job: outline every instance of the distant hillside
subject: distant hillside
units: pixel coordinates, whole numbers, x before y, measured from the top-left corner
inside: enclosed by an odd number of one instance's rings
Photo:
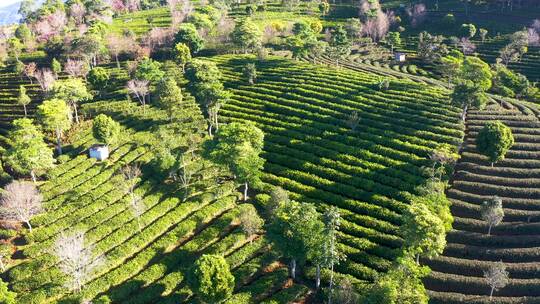
[[[21,1],[17,1],[17,2],[10,5],[4,7],[0,7],[0,25],[5,25],[15,23],[20,19],[20,17],[17,12],[20,6]]]

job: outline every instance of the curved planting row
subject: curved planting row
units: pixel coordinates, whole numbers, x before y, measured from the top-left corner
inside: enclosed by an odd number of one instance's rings
[[[183,281],[184,274],[199,256],[207,253],[220,254],[226,257],[237,280],[236,292],[245,298],[245,303],[276,299],[301,297],[307,290],[304,286],[287,284],[286,267],[273,264],[276,259],[262,236],[247,237],[239,227],[238,217],[244,206],[238,205],[234,183],[216,184],[216,171],[209,166],[194,174],[197,178],[191,186],[190,195],[183,201],[183,190],[162,182],[149,167],[154,154],[148,147],[154,138],[150,130],[158,126],[167,127],[170,123],[164,111],[149,106],[144,112],[134,103],[107,99],[83,105],[81,111],[86,116],[94,116],[99,113],[106,113],[121,123],[125,130],[122,142],[111,148],[110,158],[104,162],[99,162],[84,155],[93,142],[89,123],[84,122],[73,142],[65,150],[72,158],[48,172],[48,181],[40,185],[46,212],[32,219],[34,230],[23,235],[26,245],[18,246],[17,262],[7,273],[10,288],[18,293],[20,303],[36,303],[69,300],[79,298],[90,300],[106,295],[115,303],[176,303],[193,301],[192,293]],[[55,241],[60,233],[76,230],[85,234],[86,245],[94,247],[93,255],[105,255],[105,261],[85,284],[81,293],[72,293],[65,288],[65,276],[58,267],[58,262],[52,253]],[[130,197],[118,188],[120,169],[131,164],[138,164],[143,172],[135,190],[144,205],[144,212],[136,219],[130,207]],[[199,108],[192,97],[185,96],[181,112],[187,116],[177,126],[179,140],[195,135],[204,136],[206,125]],[[124,73],[111,69],[117,86],[107,94],[121,96]]]
[[[387,270],[403,242],[397,232],[401,222],[401,215],[416,186],[424,182],[420,168],[427,164],[427,155],[440,143],[456,144],[462,135],[458,109],[449,105],[447,91],[409,81],[393,80],[388,90],[379,90],[378,85],[379,77],[375,74],[331,69],[275,58],[259,62],[250,57],[221,56],[210,59],[218,64],[225,76],[225,84],[233,93],[232,98],[221,108],[222,121],[252,121],[265,132],[264,157],[266,161],[263,179],[268,184],[280,186],[289,191],[292,199],[314,203],[321,208],[328,204],[339,207],[344,218],[340,235],[340,246],[349,258],[338,267],[339,272],[370,282],[379,272]],[[255,62],[257,70],[256,84],[250,85],[241,77],[242,66],[249,62]],[[348,121],[355,111],[359,122],[352,130]]]
[[[452,212],[455,219],[453,231],[447,236],[448,244],[443,255],[428,262],[433,272],[425,282],[433,303],[540,303],[540,266],[540,237],[538,233],[540,225],[540,174],[540,134],[537,130],[540,126],[540,122],[531,109],[524,111],[525,107],[516,107],[512,109],[502,109],[496,104],[483,111],[473,111],[468,115],[467,126],[467,134],[461,160],[457,165],[453,184],[447,195],[453,201]],[[513,131],[516,143],[507,154],[505,159],[491,167],[485,157],[476,152],[475,137],[483,124],[497,119],[509,126]],[[481,219],[480,205],[495,195],[501,197],[505,214],[502,223],[492,228],[491,235],[487,235],[488,227],[486,222]],[[493,300],[489,299],[490,289],[483,274],[489,266],[498,261],[504,262],[510,278],[509,285],[495,292]]]

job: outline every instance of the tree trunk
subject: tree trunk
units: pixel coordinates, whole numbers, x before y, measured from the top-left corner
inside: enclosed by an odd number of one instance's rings
[[[25,222],[29,228],[30,232],[32,232],[32,227],[30,223],[30,221],[25,221]]]
[[[24,112],[25,117],[27,117],[27,108],[25,104],[23,104]]]
[[[76,103],[73,103],[73,105],[75,116],[75,120],[78,125],[79,123],[78,112]]]
[[[493,295],[494,289],[495,289],[492,285],[489,298],[491,300]]]
[[[3,273],[5,270],[5,266],[3,261],[0,257],[0,268],[2,271]]]
[[[488,235],[489,237],[492,227],[491,223],[488,228]]]
[[[491,167],[494,167],[494,162],[491,162]]]
[[[419,261],[420,256],[418,253],[416,256],[416,264],[419,265],[420,264]]]
[[[119,70],[121,66],[120,65],[119,59],[118,58],[118,54],[115,55],[115,56],[117,67]]]
[[[213,124],[209,123],[208,130],[209,136],[212,137],[213,136],[212,131],[212,125]]]
[[[244,187],[244,195],[243,199],[245,203],[247,201],[248,187],[248,182],[245,182]]]
[[[61,154],[62,156],[62,149],[61,144],[62,146],[61,137],[61,132],[59,128],[56,129],[57,145],[57,150],[60,156]]]
[[[320,287],[320,280],[321,282],[320,275],[321,271],[320,266],[321,265],[317,264],[316,269],[316,289],[318,290]]]
[[[462,118],[462,121],[465,122],[468,108],[468,107],[467,103],[466,105],[464,105],[461,118]]]
[[[331,265],[331,269],[329,285],[329,289],[328,304],[331,304],[332,302],[333,283],[333,273],[334,265],[332,261]]]
[[[36,178],[34,170],[31,170],[30,173],[33,183],[36,183]]]
[[[291,261],[290,268],[290,275],[293,280],[296,278],[296,259],[293,258]]]

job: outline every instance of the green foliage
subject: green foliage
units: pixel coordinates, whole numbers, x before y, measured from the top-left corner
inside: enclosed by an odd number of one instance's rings
[[[481,41],[485,41],[486,36],[487,38],[488,31],[487,29],[481,28],[479,29],[479,33],[481,40]]]
[[[487,156],[492,163],[492,164],[496,162],[504,159],[506,153],[514,145],[514,138],[511,129],[499,121],[487,122],[477,135],[476,142],[477,148],[479,152]]]
[[[479,109],[483,109],[487,103],[488,99],[486,94],[482,91],[477,89],[477,86],[471,81],[465,81],[467,82],[462,82],[456,85],[451,95],[451,99],[452,103],[463,108],[469,107],[471,106]]]
[[[210,155],[212,159],[218,163],[228,167],[229,169],[241,183],[249,183],[251,184],[259,182],[259,177],[264,164],[264,159],[260,157],[264,142],[264,133],[254,125],[249,123],[240,123],[234,122],[220,128],[215,137]]]
[[[313,205],[292,201],[286,204],[280,204],[276,210],[267,230],[268,237],[272,242],[278,251],[288,258],[303,263],[309,258],[314,258],[320,248],[321,240],[325,224],[321,221],[320,216]]]
[[[427,304],[429,299],[421,279],[428,274],[429,268],[416,265],[412,259],[408,258],[399,258],[397,262],[388,273],[379,277],[375,283],[367,293],[365,300],[361,303],[372,304],[378,304],[382,303],[389,304]]]
[[[407,211],[404,216],[404,223],[401,228],[404,241],[406,245],[406,253],[415,256],[424,256],[430,258],[436,257],[443,252],[446,244],[446,230],[443,222],[438,215],[433,213],[427,205],[422,201],[414,200]]]
[[[68,79],[57,81],[54,84],[52,88],[52,95],[54,99],[65,100],[72,107],[75,112],[75,117],[77,124],[79,121],[77,109],[77,105],[82,102],[89,100],[93,98],[92,94],[88,90],[86,84],[79,78],[68,78]]]
[[[493,83],[492,90],[496,93],[503,96],[512,97],[520,97],[527,96],[530,90],[532,89],[528,80],[525,76],[519,73],[514,72],[510,70],[502,64],[497,64],[494,66],[493,77]]]
[[[62,71],[62,66],[60,62],[55,58],[54,57],[51,63],[51,68],[53,72],[55,75],[59,75]]]
[[[120,128],[120,124],[108,116],[104,114],[100,114],[94,118],[93,123],[93,127],[92,129],[94,138],[101,142],[105,143],[107,145],[111,145],[116,143],[120,134],[121,129]]]
[[[28,96],[26,92],[26,88],[22,85],[20,85],[19,88],[19,90],[17,98],[17,104],[24,106],[25,116],[27,115],[26,107],[31,101],[30,97]]]
[[[478,57],[468,56],[465,57],[460,75],[460,79],[464,81],[469,81],[474,84],[472,85],[479,90],[486,91],[490,89],[492,85],[492,73],[490,68],[488,64]]]
[[[71,126],[71,112],[65,101],[61,99],[55,98],[44,101],[41,105],[38,106],[37,114],[38,120],[42,123],[44,130],[53,132],[57,131],[60,132],[68,130]]]
[[[227,262],[222,256],[216,255],[205,254],[198,259],[193,266],[187,277],[187,281],[190,287],[198,296],[201,300],[207,303],[219,303],[225,300],[231,296],[233,291],[235,278],[231,273]]]
[[[448,55],[440,58],[440,64],[438,68],[443,77],[448,79],[449,83],[455,82],[459,78],[463,65],[464,56],[460,51],[456,50],[452,50]]]
[[[480,210],[481,216],[484,221],[486,221],[489,227],[488,231],[488,235],[490,235],[492,226],[495,226],[502,222],[504,215],[504,210],[502,204],[502,199],[496,196],[491,199],[483,202]]]
[[[17,294],[16,293],[9,290],[8,285],[8,284],[1,280],[0,281],[0,303],[3,304],[15,304],[17,303],[16,298]]]
[[[232,33],[231,34],[232,41],[238,46],[242,48],[245,51],[254,49],[258,47],[262,44],[262,33],[254,22],[249,18],[243,18],[245,19],[238,20]]]
[[[173,118],[174,110],[179,107],[182,102],[183,98],[182,92],[180,88],[177,84],[175,80],[171,78],[167,78],[160,82],[156,88],[158,104],[167,111],[170,120]]]
[[[330,6],[328,2],[326,1],[321,1],[319,4],[318,9],[319,7],[319,12],[324,16],[328,14],[330,10]]]
[[[221,73],[214,63],[195,59],[188,64],[185,74],[186,79],[188,79],[191,92],[199,103],[205,108],[210,125],[210,132],[212,127],[218,128],[218,113],[219,107],[229,99],[230,94],[224,88],[220,80],[221,78]]]
[[[249,84],[254,84],[256,80],[257,76],[257,72],[256,67],[254,63],[249,63],[245,65],[243,69],[243,74],[244,76],[247,80]]]
[[[21,23],[17,28],[14,33],[16,38],[17,38],[21,41],[24,42],[32,38],[32,34],[27,24],[23,23]]]
[[[135,78],[142,80],[147,80],[154,85],[158,83],[165,76],[165,72],[162,69],[162,63],[159,62],[147,57],[139,62],[136,69],[134,74]]]
[[[183,23],[180,27],[178,31],[175,36],[175,44],[182,43],[188,46],[191,51],[195,54],[202,50],[204,46],[204,40],[200,36],[196,28],[193,24],[189,23]]]
[[[87,77],[88,82],[90,83],[93,89],[101,92],[101,91],[107,87],[110,79],[110,74],[108,70],[102,67],[93,67],[95,68],[91,69]]]
[[[16,172],[20,174],[38,174],[48,169],[52,168],[54,161],[52,151],[44,141],[43,135],[34,124],[32,120],[24,118],[13,121],[13,129],[8,133],[9,145],[4,155],[4,162]]]
[[[477,30],[475,25],[473,24],[462,24],[460,31],[462,37],[471,38],[475,36]]]
[[[386,39],[387,43],[391,46],[392,50],[397,46],[401,45],[402,42],[401,41],[400,33],[398,32],[389,32],[387,35]]]
[[[189,48],[186,44],[182,43],[177,43],[174,48],[174,55],[176,62],[182,66],[183,70],[185,66],[191,59],[191,52]]]
[[[448,49],[447,45],[443,43],[445,37],[438,35],[431,35],[430,33],[423,31],[425,32],[420,33],[417,48],[417,52],[419,57],[426,62],[431,63],[438,61],[442,57],[448,54]]]

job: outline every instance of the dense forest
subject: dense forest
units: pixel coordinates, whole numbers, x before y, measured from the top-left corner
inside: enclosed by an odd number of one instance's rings
[[[230,303],[422,304],[427,303],[540,303],[540,68],[540,2],[531,0],[280,0],[22,0],[18,12],[21,21],[0,28],[0,304],[27,303]]]

